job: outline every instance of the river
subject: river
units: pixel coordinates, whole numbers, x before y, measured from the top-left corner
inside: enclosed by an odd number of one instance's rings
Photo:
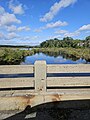
[[[23,62],[20,63],[23,64],[34,64],[36,60],[45,60],[47,64],[90,64],[90,62],[88,62],[84,59],[80,58],[81,59],[69,58],[64,58],[66,57],[61,55],[55,56],[52,55],[52,56],[44,54],[45,53],[36,53],[36,54],[31,56],[27,56],[25,57]]]

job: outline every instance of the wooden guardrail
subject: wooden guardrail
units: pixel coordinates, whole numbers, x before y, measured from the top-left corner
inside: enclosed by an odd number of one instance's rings
[[[6,66],[1,65],[0,68],[0,110],[8,110],[23,109],[28,105],[32,106],[31,107],[44,103],[57,101],[76,100],[90,99],[90,65],[88,64],[75,64],[53,65],[46,65],[46,62],[44,61],[36,61],[34,65],[4,65]]]

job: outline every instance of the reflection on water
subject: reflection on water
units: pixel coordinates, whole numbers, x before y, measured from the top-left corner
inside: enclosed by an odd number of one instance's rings
[[[60,55],[60,52],[58,56],[58,54],[54,54],[54,56],[51,52],[51,54],[37,53],[36,54],[31,56],[27,56],[25,57],[24,62],[20,63],[23,64],[34,64],[36,60],[44,60],[48,63],[46,64],[87,64],[88,63],[89,65],[90,62],[86,62],[86,60],[85,59],[73,57],[65,55]]]

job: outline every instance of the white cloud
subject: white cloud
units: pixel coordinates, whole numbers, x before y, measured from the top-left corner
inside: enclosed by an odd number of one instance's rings
[[[0,39],[3,39],[4,38],[4,34],[0,32]]]
[[[41,19],[40,17],[40,21],[45,22],[52,20],[57,13],[63,8],[68,7],[68,6],[73,4],[78,0],[59,0],[61,1],[57,2],[52,6],[51,7],[48,13],[46,13]]]
[[[68,37],[66,36],[71,37],[78,36],[82,33],[80,32],[87,31],[85,33],[89,31],[90,29],[90,24],[86,24],[88,25],[84,25],[75,31],[73,32],[66,32],[64,35],[64,37]]]
[[[36,42],[29,41],[25,42],[27,41],[19,41],[15,44],[22,45],[33,45],[31,46],[35,45],[39,45],[40,44],[39,40],[38,42],[34,41]]]
[[[80,35],[81,33],[81,32],[85,31],[86,34],[90,33],[90,24],[86,24],[88,25],[84,25],[75,31],[74,32],[70,32],[65,30],[59,30],[54,33],[57,34],[63,34],[63,37],[68,37],[66,36],[71,37],[75,37]]]
[[[58,34],[64,34],[68,32],[67,30],[59,30],[54,33]]]
[[[88,25],[84,25],[78,29],[80,30],[78,31],[85,31],[90,30],[90,24],[86,24]]]
[[[38,39],[40,37],[38,36],[20,36],[19,39],[22,43],[25,41],[25,44],[29,42],[29,41],[33,41]]]
[[[12,26],[8,26],[6,27],[8,32],[13,32],[17,30],[16,26],[14,25],[10,25]]]
[[[49,28],[56,28],[61,26],[65,26],[69,24],[68,23],[64,21],[65,22],[63,22],[59,20],[55,22],[48,23],[43,27],[38,28],[40,29],[35,29],[35,32],[43,32],[41,31]]]
[[[20,36],[19,39],[20,41],[25,40],[23,41],[30,40],[30,37],[28,36],[24,37],[26,36]]]
[[[57,34],[59,35],[50,36],[49,39],[55,39],[53,38],[63,39],[65,37],[75,37],[80,35],[80,32],[77,31],[71,32],[64,30],[60,30],[60,32],[59,30]]]
[[[68,23],[64,21],[65,22],[58,21],[54,23],[53,22],[51,23],[46,24],[45,29],[50,28],[54,28],[62,26],[64,26],[68,25]]]
[[[24,6],[21,4],[16,5],[12,2],[14,2],[14,0],[11,0],[9,3],[9,7],[12,11],[14,14],[24,14]]]
[[[35,40],[39,38],[38,36],[34,36],[30,39]]]
[[[62,36],[60,35],[56,35],[54,36],[49,36],[48,40],[49,39],[59,38],[58,39],[62,38]]]
[[[30,27],[26,26],[22,26],[24,27],[20,27],[16,30],[21,31],[30,31]]]
[[[1,18],[0,23],[2,25],[10,25],[12,23],[21,23],[21,21],[16,18],[14,14],[4,13],[6,14],[4,14],[1,16],[0,17]]]
[[[7,26],[13,23],[21,23],[21,21],[17,19],[15,15],[13,14],[12,14],[5,12],[4,8],[0,6],[1,11],[0,14],[0,26]]]
[[[64,34],[64,37],[72,37],[79,36],[80,32],[76,31],[74,32],[68,32]]]
[[[14,32],[11,33],[9,33],[6,37],[6,39],[10,40],[13,39],[18,38],[20,36],[18,35]]]
[[[18,32],[25,31],[29,31],[30,29],[30,27],[26,26],[18,27],[18,28],[14,25],[10,25],[12,26],[6,26],[8,32]]]
[[[38,33],[43,31],[42,30],[40,27],[39,29],[36,29],[33,31]]]
[[[0,39],[3,40],[7,40],[5,41],[10,40],[17,38],[19,38],[19,35],[14,32],[12,32],[7,34],[1,33],[0,34]]]
[[[64,36],[62,37],[72,37],[79,36],[80,35],[80,31],[77,30],[73,32],[70,32],[66,30],[59,30],[54,33],[57,34]]]

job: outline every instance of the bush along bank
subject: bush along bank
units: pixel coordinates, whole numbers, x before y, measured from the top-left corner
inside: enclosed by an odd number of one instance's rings
[[[23,62],[24,57],[30,55],[34,54],[33,51],[26,50],[22,50],[9,48],[1,48],[0,51],[0,65],[17,65],[21,63],[22,60]]]

